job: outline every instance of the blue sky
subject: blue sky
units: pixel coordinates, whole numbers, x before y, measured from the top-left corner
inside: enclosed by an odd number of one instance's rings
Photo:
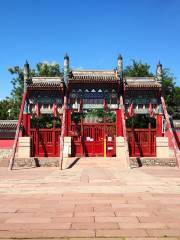
[[[78,68],[111,69],[116,66],[117,57],[120,52],[123,56],[124,62],[124,66],[130,64],[132,59],[141,60],[151,65],[151,69],[154,73],[158,60],[160,59],[164,67],[168,67],[175,76],[177,85],[180,86],[180,69],[179,65],[180,49],[180,0],[86,0],[25,0],[0,0],[0,100],[8,96],[12,87],[10,82],[12,77],[8,72],[9,67],[17,65],[23,66],[26,58],[32,67],[37,63],[45,60],[50,62],[55,61],[63,65],[63,57],[66,52],[70,55],[71,67]]]

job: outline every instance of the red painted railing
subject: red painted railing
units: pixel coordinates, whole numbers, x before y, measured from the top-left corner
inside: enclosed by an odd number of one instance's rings
[[[18,141],[20,129],[21,124],[22,120],[23,114],[25,103],[27,96],[27,91],[25,91],[23,95],[22,101],[21,104],[20,112],[17,126],[15,137],[13,148],[12,155],[10,159],[9,165],[8,169],[11,170],[12,170],[14,162],[14,160],[16,152]]]
[[[164,98],[162,96],[161,98],[162,106],[164,113],[167,125],[166,123],[166,126],[169,131],[170,135],[170,140],[172,143],[173,148],[176,160],[177,166],[180,167],[180,158],[179,149],[175,138],[174,135],[171,125],[168,112],[167,111],[167,110]]]
[[[63,156],[64,142],[64,138],[66,130],[66,116],[67,110],[66,112],[67,108],[67,98],[68,97],[64,96],[64,101],[63,112],[62,125],[61,130],[60,145],[60,160],[59,165],[61,170],[62,170],[63,164]]]
[[[120,97],[120,106],[122,110],[121,113],[122,111],[122,118],[123,134],[124,138],[126,147],[126,161],[128,166],[130,166],[129,151],[127,137],[127,133],[125,119],[125,110],[123,101],[123,97],[121,95]]]

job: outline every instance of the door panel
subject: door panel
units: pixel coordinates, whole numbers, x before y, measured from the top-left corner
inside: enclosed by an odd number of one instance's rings
[[[71,128],[73,133],[73,129],[74,131],[74,135],[76,134],[76,130],[74,129],[80,129],[79,132],[82,136],[74,136],[72,137],[73,147],[73,152],[74,156],[83,156],[81,155],[88,156],[104,156],[104,139],[105,137],[107,142],[106,145],[107,156],[115,156],[116,152],[115,145],[116,124],[105,124],[100,123],[94,124],[95,123],[92,124],[84,124],[81,126],[72,126]]]

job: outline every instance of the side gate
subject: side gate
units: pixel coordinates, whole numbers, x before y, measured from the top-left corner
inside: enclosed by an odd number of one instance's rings
[[[31,156],[38,157],[59,157],[60,153],[60,136],[61,130],[59,129],[31,129],[30,134],[31,132],[31,145],[32,147],[31,152]]]
[[[127,134],[129,149],[130,156],[135,157],[141,156],[141,157],[145,156],[146,157],[151,157],[156,156],[156,129],[127,129]]]

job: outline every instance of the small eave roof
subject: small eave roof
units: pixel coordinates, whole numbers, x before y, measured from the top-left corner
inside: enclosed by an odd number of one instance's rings
[[[135,87],[141,88],[142,86],[142,88],[146,87],[153,88],[160,88],[162,87],[160,83],[158,82],[157,82],[156,78],[152,77],[126,77],[125,80],[126,84],[126,88],[137,88]]]
[[[63,85],[63,78],[61,77],[33,77],[31,81],[28,83],[28,87],[32,88],[45,87],[62,87]]]

